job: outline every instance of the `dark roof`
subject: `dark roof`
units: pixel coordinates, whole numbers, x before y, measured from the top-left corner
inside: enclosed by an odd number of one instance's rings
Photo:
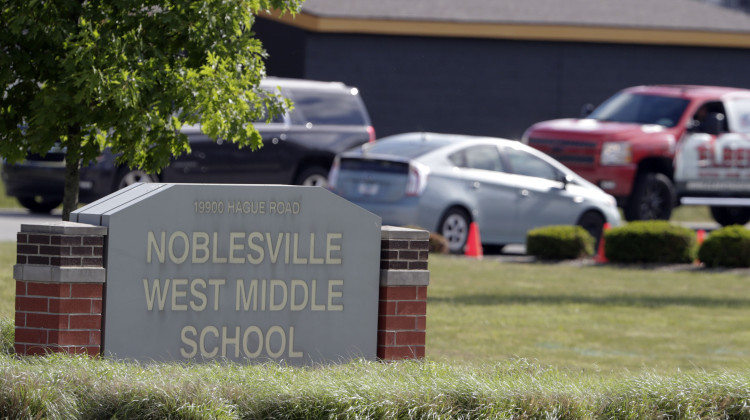
[[[423,0],[305,0],[300,13],[293,19],[286,15],[279,20],[314,32],[373,33],[410,35],[538,39],[695,45],[750,48],[750,15],[696,0]]]

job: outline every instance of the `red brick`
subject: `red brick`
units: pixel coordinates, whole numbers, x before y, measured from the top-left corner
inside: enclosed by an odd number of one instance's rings
[[[30,244],[41,244],[45,245],[50,244],[50,237],[49,235],[39,234],[29,234],[26,242]]]
[[[415,330],[417,325],[416,320],[417,318],[413,316],[380,316],[378,319],[378,330]]]
[[[17,254],[38,254],[40,249],[40,245],[32,245],[18,244],[17,247]]]
[[[59,245],[63,245],[76,246],[82,244],[82,237],[74,235],[55,235],[50,238],[50,244]]]
[[[15,328],[15,343],[26,343],[47,344],[48,337],[47,330],[38,329],[22,328]]]
[[[379,315],[396,315],[397,305],[395,302],[383,301],[379,301],[379,312],[378,310]]]
[[[406,240],[387,240],[381,242],[381,249],[397,250],[402,249],[408,249],[410,243]]]
[[[88,246],[75,246],[77,247],[72,247],[71,251],[71,255],[78,256],[84,256],[88,257],[93,255],[93,248]]]
[[[27,287],[27,296],[38,296],[61,297],[70,297],[70,291],[71,289],[70,284],[58,283],[46,283],[28,282]]]
[[[82,239],[82,244],[85,245],[95,246],[102,247],[104,243],[104,238],[103,236],[93,235],[89,235],[87,236],[83,236]]]
[[[50,265],[50,257],[42,256],[37,256],[33,255],[35,256],[27,256],[25,264],[46,265]]]
[[[14,350],[17,355],[26,355],[26,346],[25,344],[21,344],[17,342],[16,342],[14,346]]]
[[[417,298],[417,291],[415,286],[392,286],[388,287],[381,287],[380,299],[393,301],[414,300]]]
[[[48,303],[50,298],[42,297],[34,297],[16,296],[15,302],[16,312],[49,312],[49,307]]]
[[[427,300],[427,286],[417,286],[417,300]]]
[[[103,312],[103,307],[102,300],[100,299],[92,299],[92,308],[91,312],[95,314],[102,314]]]
[[[92,314],[92,303],[91,299],[81,298],[79,299],[69,298],[63,299],[50,299],[50,312],[57,314]]]
[[[65,247],[49,245],[43,245],[39,247],[39,255],[50,255],[55,256],[66,255],[70,255],[71,251],[70,247]]]
[[[399,251],[399,257],[397,257],[401,260],[417,260],[419,256],[419,252],[418,251],[408,250],[403,250]]]
[[[425,316],[417,316],[416,319],[416,329],[418,330],[425,331],[426,329],[426,323],[427,317]]]
[[[81,283],[72,284],[71,293],[71,297],[77,297],[100,298],[103,296],[103,284]]]
[[[17,311],[15,313],[15,327],[25,327],[26,325],[26,313]]]
[[[422,301],[402,301],[397,304],[396,314],[401,315],[426,315],[426,302]]]
[[[29,356],[45,356],[54,351],[52,348],[45,346],[35,346],[27,345],[25,351],[24,355]]]
[[[377,339],[378,345],[385,345],[389,346],[391,345],[395,345],[396,341],[396,332],[381,331],[377,331]]]
[[[97,330],[101,329],[101,315],[71,315],[69,321],[69,329],[84,329]]]
[[[26,323],[28,327],[37,328],[55,329],[68,328],[68,315],[51,314],[29,313],[27,315]]]
[[[62,346],[75,346],[98,345],[100,344],[99,339],[99,333],[94,333],[90,331],[50,331],[50,342]]]
[[[26,289],[27,282],[23,281],[16,281],[16,296],[22,295],[26,295],[27,294]]]
[[[396,345],[425,345],[426,332],[420,331],[397,331],[396,334]]]
[[[102,267],[103,265],[103,258],[101,257],[84,257],[82,260],[82,265],[85,266]]]
[[[408,346],[400,346],[398,347],[385,347],[383,350],[383,355],[379,358],[386,360],[413,359],[417,357],[417,352],[412,348]]]
[[[409,261],[408,268],[410,270],[426,270],[428,269],[428,265],[427,261]]]

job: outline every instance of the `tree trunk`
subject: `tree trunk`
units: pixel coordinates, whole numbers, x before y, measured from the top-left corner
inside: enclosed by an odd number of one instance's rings
[[[65,175],[63,205],[62,220],[69,221],[71,212],[75,210],[78,205],[80,173],[81,151],[81,143],[80,130],[76,127],[71,127],[69,131],[65,157]]]

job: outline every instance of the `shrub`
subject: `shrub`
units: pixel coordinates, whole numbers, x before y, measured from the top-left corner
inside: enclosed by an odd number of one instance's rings
[[[698,257],[707,267],[750,267],[750,231],[739,225],[725,227],[715,231],[710,234],[699,248]]]
[[[650,220],[648,221],[635,221],[623,226],[613,228],[605,232],[604,236],[605,242],[605,256],[611,262],[634,263],[688,263],[694,261],[696,250],[695,234],[691,229],[675,225],[666,221]]]
[[[432,231],[429,236],[429,254],[445,254],[449,253],[449,248],[448,241],[441,235]]]
[[[583,228],[579,226],[567,225],[559,225],[555,226],[546,226],[530,230],[527,234],[526,245],[526,253],[542,259],[573,259],[582,257],[593,254],[594,250],[595,239]]]

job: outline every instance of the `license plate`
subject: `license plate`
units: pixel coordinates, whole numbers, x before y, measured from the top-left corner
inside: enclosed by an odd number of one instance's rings
[[[375,183],[367,182],[361,182],[358,187],[358,191],[360,195],[367,196],[373,196],[377,194],[379,190],[379,185]]]

